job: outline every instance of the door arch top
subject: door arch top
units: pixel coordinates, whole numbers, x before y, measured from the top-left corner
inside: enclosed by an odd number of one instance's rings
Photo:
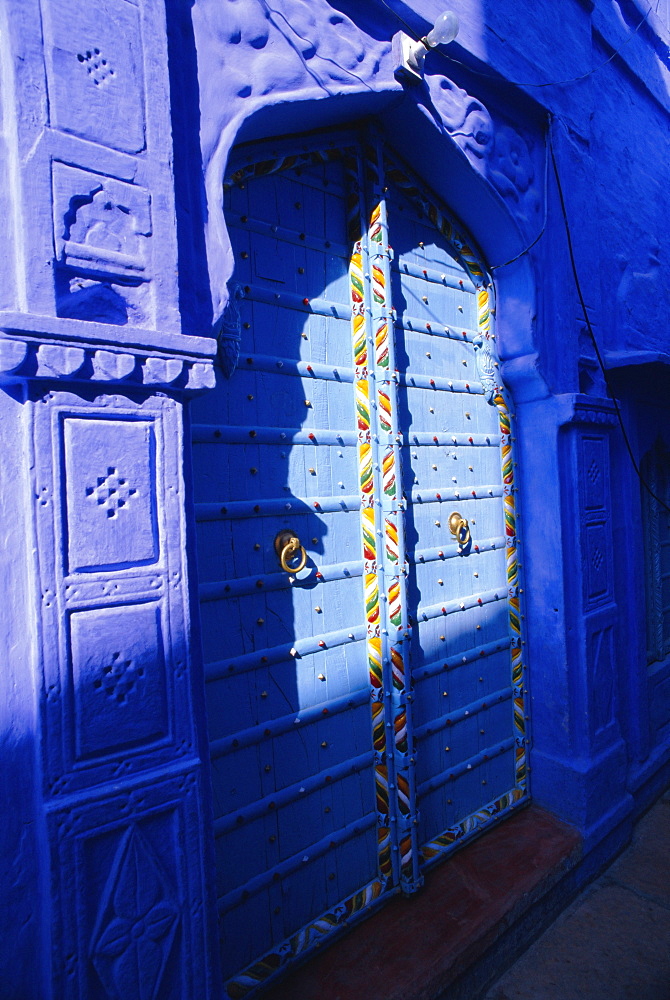
[[[300,135],[292,132],[297,121],[302,129],[350,126],[360,129],[372,120],[385,142],[410,164],[421,178],[457,216],[482,253],[488,265],[498,265],[522,254],[513,264],[495,269],[498,347],[505,380],[517,400],[543,399],[550,393],[538,368],[534,331],[536,310],[534,266],[529,255],[524,253],[529,241],[506,202],[484,175],[474,168],[467,156],[444,126],[440,127],[428,108],[419,104],[413,94],[403,94],[396,85],[376,92],[325,97],[322,90],[300,91],[299,100],[287,100],[287,95],[257,101],[251,115],[247,106],[221,133],[217,147],[205,169],[208,218],[206,237],[215,330],[228,300],[227,283],[235,267],[223,214],[222,183],[232,145],[284,133],[279,141],[300,143]],[[410,153],[421,149],[420,157]]]
[[[438,71],[427,70],[426,86],[407,90],[394,79],[391,37],[399,26],[394,18],[371,17],[365,12],[347,15],[334,0],[292,4],[289,20],[280,20],[253,4],[255,15],[240,25],[237,5],[198,0],[193,4],[193,30],[199,68],[199,116],[206,205],[205,243],[215,331],[226,305],[233,260],[223,215],[222,182],[231,148],[237,143],[326,128],[372,118],[403,158],[420,148],[422,162],[413,164],[417,172],[461,221],[480,248],[489,266],[510,260],[523,252],[541,224],[524,233],[516,216],[528,189],[510,179],[515,173],[515,164],[504,160],[504,146],[523,150],[525,140],[481,103]],[[545,397],[549,392],[537,368],[533,331],[535,282],[531,260],[524,255],[516,264],[495,271],[501,361],[512,363],[506,380],[528,399]],[[538,119],[538,111],[520,91],[517,100],[525,105],[527,122]],[[308,38],[311,45],[308,56],[300,47]]]

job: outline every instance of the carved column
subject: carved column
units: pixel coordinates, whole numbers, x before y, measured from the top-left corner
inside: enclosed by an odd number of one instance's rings
[[[12,779],[3,786],[2,816],[12,816],[2,835],[3,892],[2,981],[7,995],[29,998],[158,997],[199,1000],[217,994],[209,923],[213,911],[207,865],[208,780],[200,751],[203,711],[190,627],[182,415],[185,393],[213,385],[212,341],[183,334],[180,328],[164,9],[161,3],[118,0],[10,0],[0,12],[3,68],[2,170],[12,197],[8,212],[0,212],[4,231],[0,312],[0,409],[3,552],[0,573],[6,592],[1,746]]]
[[[557,588],[555,612],[564,613],[566,644],[565,680],[561,688],[563,697],[541,710],[552,712],[552,736],[547,740],[537,717],[534,732],[537,760],[535,769],[536,787],[542,802],[581,828],[587,851],[629,817],[632,802],[627,791],[627,755],[621,732],[622,707],[619,689],[620,651],[618,637],[620,609],[615,596],[613,540],[613,484],[611,480],[610,438],[618,423],[611,401],[582,396],[562,398],[558,429],[558,467],[562,500],[561,524],[554,527],[562,532],[563,570],[563,605]]]

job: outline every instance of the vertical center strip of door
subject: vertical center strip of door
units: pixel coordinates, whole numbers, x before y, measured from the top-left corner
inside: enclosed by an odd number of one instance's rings
[[[377,419],[376,424],[382,478],[380,498],[383,550],[380,554],[380,584],[383,588],[382,654],[389,691],[390,718],[387,730],[392,737],[392,780],[390,784],[392,825],[394,829],[393,850],[399,855],[397,879],[404,892],[413,892],[423,883],[419,868],[413,738],[411,728],[409,672],[405,651],[409,649],[410,632],[405,591],[406,567],[404,540],[401,453],[402,436],[398,421],[398,374],[395,363],[394,324],[390,274],[393,251],[389,244],[381,147],[366,148],[369,196],[372,206],[367,235],[371,290],[371,322],[374,341],[374,368],[376,376]]]
[[[377,402],[375,397],[374,348],[369,300],[370,294],[369,256],[363,221],[364,215],[363,186],[360,159],[345,158],[348,187],[348,233],[352,248],[350,263],[350,285],[354,363],[354,378],[361,513],[367,653],[370,683],[377,823],[379,871],[387,889],[397,882],[393,845],[389,796],[389,761],[387,731],[388,725],[387,685],[384,681],[380,610],[379,563],[379,540],[380,534],[378,508],[379,478],[377,436],[373,429],[377,411]]]

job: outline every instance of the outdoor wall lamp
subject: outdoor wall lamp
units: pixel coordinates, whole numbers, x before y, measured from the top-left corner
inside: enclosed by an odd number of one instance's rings
[[[425,56],[429,50],[439,45],[447,44],[454,40],[459,30],[459,21],[457,15],[451,11],[446,11],[438,16],[432,29],[421,39],[415,40],[403,32],[397,32],[393,39],[393,52],[395,64],[394,73],[397,79],[413,83],[420,82],[423,78]]]

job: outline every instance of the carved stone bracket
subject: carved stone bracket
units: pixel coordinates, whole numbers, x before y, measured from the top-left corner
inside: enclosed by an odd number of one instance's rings
[[[521,223],[536,224],[540,217],[542,182],[533,160],[533,151],[527,139],[508,124],[495,119],[492,113],[476,98],[444,76],[435,76],[428,79],[432,102],[441,119],[446,131],[465,154],[473,168],[486,177],[508,204]]]
[[[499,381],[496,377],[496,362],[497,354],[494,350],[494,346],[487,333],[486,337],[478,336],[474,338],[473,345],[475,352],[475,359],[478,376],[483,388],[485,397],[489,404],[494,405],[494,398],[496,391],[500,388]]]
[[[240,283],[235,283],[230,292],[230,296],[222,317],[219,331],[217,336],[219,364],[226,378],[230,378],[236,369],[241,341],[241,320],[238,303],[244,296],[244,291]]]
[[[215,380],[213,364],[210,360],[149,355],[145,353],[109,350],[98,347],[36,342],[28,340],[3,337],[0,341],[0,381],[19,378],[55,379],[64,381],[139,384],[155,389],[162,387],[187,391],[199,391],[213,387]]]

